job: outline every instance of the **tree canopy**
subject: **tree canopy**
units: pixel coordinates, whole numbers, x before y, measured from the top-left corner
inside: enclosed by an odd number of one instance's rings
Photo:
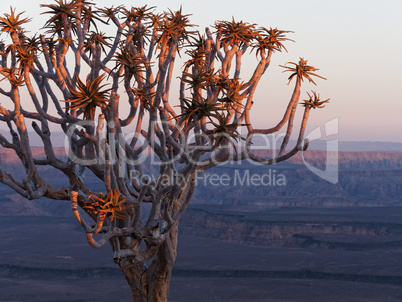
[[[188,205],[194,190],[196,175],[223,162],[247,159],[260,164],[272,164],[285,160],[308,147],[303,135],[311,108],[322,108],[324,103],[314,91],[303,104],[305,109],[296,146],[287,147],[300,97],[302,83],[305,79],[314,84],[314,77],[325,79],[316,73],[317,69],[302,57],[297,63],[289,62],[281,67],[290,72],[289,83],[294,83],[294,88],[283,116],[276,121],[267,121],[267,128],[254,128],[250,113],[255,102],[255,92],[275,53],[285,51],[289,31],[263,27],[238,20],[218,21],[202,34],[190,21],[190,15],[183,13],[182,9],[157,13],[154,7],[133,7],[115,6],[98,8],[89,0],[57,0],[52,4],[43,4],[44,14],[48,17],[41,34],[31,34],[25,30],[30,19],[12,9],[0,18],[0,29],[4,39],[0,46],[1,102],[0,119],[9,130],[11,139],[0,134],[0,144],[15,151],[25,169],[25,177],[19,180],[0,168],[0,181],[28,199],[44,197],[62,200],[71,200],[74,213],[83,228],[91,246],[100,247],[109,241],[114,251],[114,260],[120,265],[128,280],[136,274],[126,268],[131,265],[150,278],[160,270],[161,259],[167,259],[164,265],[173,266],[176,252],[178,220]],[[287,128],[280,150],[268,159],[252,151],[253,135],[277,133],[286,123]],[[66,187],[55,187],[45,181],[39,170],[39,166],[50,166],[66,176]],[[52,129],[60,129],[68,136],[67,158],[59,156],[55,151],[51,137]],[[33,157],[30,141],[30,128],[42,139],[46,158],[41,159]],[[257,58],[254,70],[249,78],[241,78],[243,58],[252,52]],[[105,184],[105,192],[92,192],[85,180],[84,175],[91,172]],[[149,180],[144,172],[148,167],[142,158],[151,154],[158,159],[156,178]],[[171,93],[175,64],[179,55],[184,61],[184,66],[176,66],[180,70],[178,99],[174,99]],[[140,219],[143,204],[151,204],[151,210],[146,221]],[[138,267],[149,259],[159,259],[155,265]],[[94,223],[86,223],[84,212],[90,216]],[[102,234],[101,239],[95,240],[93,234]],[[152,279],[146,279],[144,284],[150,284]],[[129,281],[131,287],[139,286]]]

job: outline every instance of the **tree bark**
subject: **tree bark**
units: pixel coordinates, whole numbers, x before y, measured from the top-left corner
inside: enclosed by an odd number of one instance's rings
[[[133,302],[167,302],[168,298],[170,281],[177,254],[177,246],[178,226],[176,225],[171,228],[170,234],[166,236],[166,240],[160,245],[156,254],[153,259],[151,265],[147,268],[143,262],[135,262],[135,257],[127,257],[120,260],[119,265],[131,289],[132,299]]]

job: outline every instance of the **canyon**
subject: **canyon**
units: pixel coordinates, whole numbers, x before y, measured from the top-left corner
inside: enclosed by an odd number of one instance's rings
[[[218,166],[200,175],[192,202],[180,221],[179,253],[173,276],[169,301],[401,301],[402,279],[402,151],[338,152],[338,180],[335,184],[321,178],[310,170],[305,163],[325,172],[328,160],[326,151],[310,150],[285,162],[270,166],[255,166],[247,162]],[[112,260],[112,251],[106,247],[96,251],[87,245],[84,234],[72,216],[69,202],[43,199],[30,201],[19,196],[5,186],[0,186],[0,240],[2,247],[0,251],[0,279],[3,285],[0,289],[1,301],[107,301],[111,299],[126,300],[126,284]],[[13,151],[1,149],[0,160],[3,168],[17,177],[23,176],[23,170]],[[52,168],[42,167],[42,171],[53,185],[64,185],[64,177]],[[87,173],[86,180],[93,190],[103,191],[103,185],[91,173]],[[41,148],[33,150],[35,158],[44,157]],[[57,155],[63,156],[64,148],[56,148]],[[152,176],[156,168],[149,168],[147,172]]]

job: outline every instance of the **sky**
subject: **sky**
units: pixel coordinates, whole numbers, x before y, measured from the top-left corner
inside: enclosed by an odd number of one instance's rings
[[[320,69],[317,73],[327,78],[327,81],[317,79],[317,86],[304,82],[301,98],[305,99],[308,91],[316,90],[323,99],[331,98],[330,102],[324,109],[311,111],[307,133],[319,127],[323,128],[327,122],[337,119],[339,126],[336,137],[341,140],[356,141],[385,141],[402,142],[402,95],[400,91],[402,76],[402,24],[400,20],[402,9],[402,0],[392,0],[377,1],[369,0],[343,0],[333,1],[311,0],[293,0],[275,1],[271,0],[225,1],[208,0],[198,1],[179,0],[163,1],[132,1],[120,0],[114,1],[94,0],[99,7],[122,4],[127,7],[148,5],[157,7],[157,11],[182,8],[184,14],[193,14],[190,18],[191,22],[198,25],[201,32],[217,20],[241,20],[261,26],[293,31],[289,36],[295,43],[289,42],[286,46],[288,53],[278,53],[273,56],[271,65],[260,84],[255,100],[253,117],[259,127],[273,126],[282,116],[292,92],[293,86],[287,84],[287,76],[279,66],[289,61],[297,62],[301,56],[308,60],[309,64]],[[33,31],[41,27],[45,19],[38,4],[54,2],[46,0],[40,1],[13,0],[12,5],[18,12],[25,11],[26,15],[33,18],[27,29]],[[0,13],[9,12],[9,2],[0,1]],[[255,55],[251,54],[247,65],[255,65]],[[250,73],[252,69],[247,67],[242,71]]]

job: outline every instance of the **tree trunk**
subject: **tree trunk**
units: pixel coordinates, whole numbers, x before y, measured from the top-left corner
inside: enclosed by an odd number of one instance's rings
[[[169,288],[171,276],[177,254],[177,226],[174,226],[164,242],[160,246],[151,264],[148,268],[142,263],[136,263],[134,257],[127,257],[120,260],[119,265],[131,289],[132,299],[133,302],[164,302],[168,301]]]

